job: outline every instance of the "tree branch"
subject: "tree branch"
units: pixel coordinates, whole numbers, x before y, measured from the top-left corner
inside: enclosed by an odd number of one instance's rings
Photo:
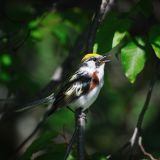
[[[118,150],[118,152],[114,155],[110,155],[111,159],[115,159],[113,157],[118,153],[122,153],[122,151],[123,151],[127,148],[129,148],[129,152],[126,153],[131,155],[128,156],[132,159],[134,157],[132,157],[133,155],[132,154],[135,148],[139,147],[144,156],[147,156],[151,158],[151,157],[153,158],[153,156],[149,153],[145,151],[143,146],[142,143],[142,136],[141,136],[142,125],[144,120],[145,114],[149,106],[149,102],[150,102],[154,86],[157,80],[159,72],[159,68],[160,64],[159,65],[159,60],[157,60],[154,68],[153,75],[150,81],[148,90],[144,104],[140,113],[138,117],[137,123],[131,138],[130,139],[123,147]],[[153,160],[157,160],[159,159],[150,159]]]
[[[99,26],[104,19],[107,14],[111,9],[112,6],[114,2],[114,0],[102,0],[100,5],[99,7],[93,16],[92,19],[91,23],[89,27],[86,46],[85,50],[85,54],[86,53],[92,52],[94,43],[95,41],[96,34]]]
[[[76,121],[77,125],[76,123],[78,130],[77,142],[78,146],[78,157],[77,155],[78,160],[85,160],[85,151],[84,146],[85,142],[84,144],[85,138],[85,127],[86,119],[86,115],[83,111],[82,108],[80,108],[76,110]]]
[[[52,108],[48,108],[45,112],[43,116],[40,120],[39,122],[34,129],[29,135],[25,140],[24,138],[24,141],[18,146],[13,154],[10,158],[10,160],[16,160],[18,156],[19,150],[20,152],[22,148],[27,144],[29,140],[35,136],[35,135],[43,125],[49,116],[55,112],[56,108],[54,108],[54,111]]]
[[[137,125],[136,125],[139,131],[141,130],[143,121],[144,119],[145,114],[148,108],[152,93],[154,85],[155,85],[156,79],[155,75],[153,75],[153,77],[150,82],[148,91],[144,105],[138,117]]]
[[[142,143],[142,137],[140,136],[138,140],[138,144],[142,152],[146,157],[150,158],[150,160],[160,160],[160,158],[157,159],[153,157],[153,155],[147,152],[144,147]]]

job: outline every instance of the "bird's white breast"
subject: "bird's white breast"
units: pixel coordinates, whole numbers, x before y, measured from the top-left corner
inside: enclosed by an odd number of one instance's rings
[[[99,84],[94,89],[90,90],[90,92],[86,94],[81,96],[75,101],[70,104],[70,106],[74,109],[80,108],[80,107],[84,109],[82,110],[85,110],[91,106],[94,101],[95,101],[98,96],[101,89],[103,85],[103,84],[104,68],[104,66],[102,66],[103,68],[99,68],[97,71],[97,75],[99,79]],[[94,70],[88,70],[92,75],[93,71]]]

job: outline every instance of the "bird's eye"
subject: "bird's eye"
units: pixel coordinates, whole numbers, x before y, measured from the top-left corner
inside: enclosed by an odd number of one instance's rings
[[[95,61],[98,59],[94,57],[93,58],[92,60]]]

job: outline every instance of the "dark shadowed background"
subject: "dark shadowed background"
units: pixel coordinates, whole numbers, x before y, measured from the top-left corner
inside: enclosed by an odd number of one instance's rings
[[[47,96],[51,93],[57,91],[59,87],[65,80],[76,68],[84,54],[83,50],[85,41],[85,34],[93,14],[99,4],[99,0],[90,0],[86,1],[82,0],[27,0],[29,1],[21,0],[1,0],[0,3],[0,112],[0,159],[4,160],[8,159],[18,145],[33,129],[38,122],[43,112],[46,105],[42,105],[30,111],[14,114],[15,110],[26,105],[34,100]],[[160,35],[159,23],[160,21],[160,2],[157,0],[121,0],[115,1],[111,12],[108,14],[98,30],[95,43],[98,47],[97,52],[104,55],[112,49],[115,37],[115,33],[122,33],[129,32],[132,37],[141,37],[146,38],[150,34],[157,36],[156,41],[158,45],[155,51],[159,50],[156,56],[146,51],[145,58],[138,63],[135,58],[135,65],[140,65],[141,69],[132,76],[127,76],[127,68],[123,54],[132,52],[132,46],[125,48],[118,52],[118,56],[111,54],[110,58],[112,61],[106,65],[104,86],[97,100],[91,107],[88,113],[86,132],[86,147],[87,159],[98,160],[103,160],[104,156],[115,152],[129,140],[135,127],[140,111],[144,104],[150,79],[153,75],[155,62],[160,56],[160,39],[157,35]],[[36,140],[26,152],[27,145],[23,150],[22,160],[36,157],[37,160],[62,159],[68,142],[74,130],[74,114],[66,108],[57,112],[48,119]],[[145,148],[155,156],[160,156],[160,128],[159,124],[160,120],[160,84],[158,80],[155,85],[150,104],[143,125],[143,141]],[[69,160],[74,160],[75,152],[73,148],[73,152],[70,156]]]

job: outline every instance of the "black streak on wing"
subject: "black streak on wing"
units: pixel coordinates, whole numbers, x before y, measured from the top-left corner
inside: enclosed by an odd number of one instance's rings
[[[62,107],[67,105],[71,102],[75,100],[83,94],[86,94],[89,90],[90,86],[91,78],[86,72],[76,72],[77,76],[72,79],[68,81],[69,82],[65,84],[67,85],[64,85],[55,97],[55,100],[53,106],[57,108]],[[69,89],[73,87],[72,86],[76,84],[76,83],[80,85],[82,87],[81,90],[82,91],[80,95],[77,96],[76,93],[75,89],[70,96],[69,94],[69,96],[64,93],[69,90]]]

